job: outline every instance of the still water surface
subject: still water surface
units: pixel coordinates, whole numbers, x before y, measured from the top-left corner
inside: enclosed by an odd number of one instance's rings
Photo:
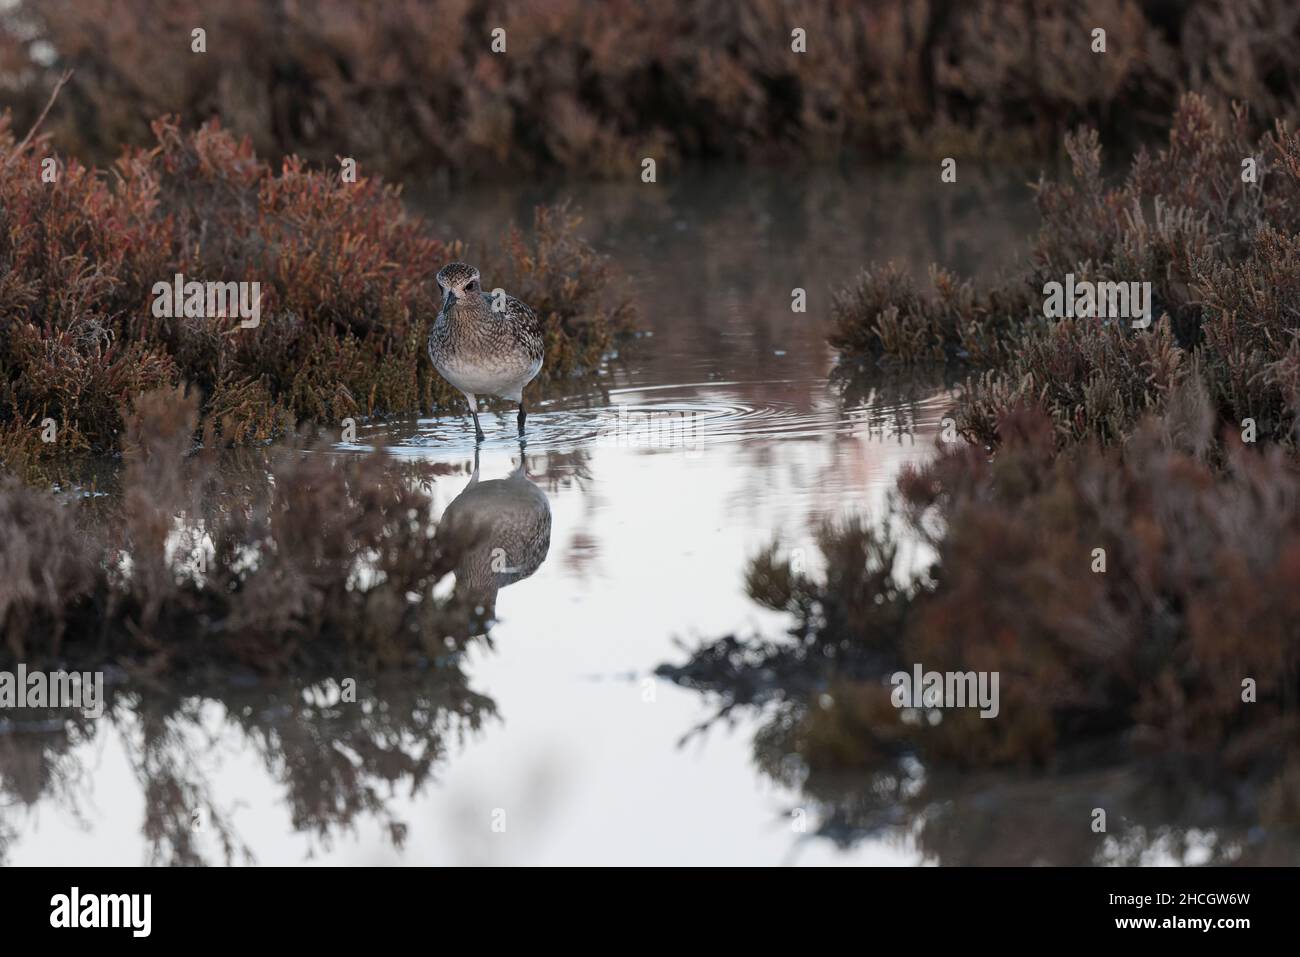
[[[948,400],[940,383],[886,377],[850,402],[827,382],[834,358],[825,343],[832,296],[866,261],[896,259],[921,276],[932,261],[973,274],[996,268],[1027,241],[1035,222],[1025,175],[964,170],[960,192],[914,172],[885,169],[809,176],[721,171],[682,174],[674,183],[492,190],[411,198],[436,226],[477,243],[491,242],[510,220],[527,223],[533,203],[569,197],[584,216],[583,235],[627,276],[644,332],[590,384],[563,395],[532,395],[523,464],[510,408],[482,417],[488,437],[460,506],[510,512],[510,534],[530,544],[526,566],[493,595],[499,623],[450,676],[415,675],[373,690],[374,706],[347,709],[285,689],[224,690],[156,710],[126,708],[92,732],[46,730],[0,733],[0,860],[17,864],[255,860],[262,863],[425,864],[916,863],[922,856],[904,829],[841,843],[794,833],[790,813],[807,801],[755,767],[750,718],[684,738],[713,712],[700,697],[651,676],[657,664],[683,660],[682,647],[732,632],[778,634],[785,623],[744,596],[745,561],[775,538],[813,558],[812,533],[825,518],[878,514],[898,469],[927,455]],[[465,493],[476,466],[471,425],[463,415],[369,425],[339,456],[377,447],[453,467],[434,489],[440,510]],[[807,290],[807,313],[791,312],[794,288]]]

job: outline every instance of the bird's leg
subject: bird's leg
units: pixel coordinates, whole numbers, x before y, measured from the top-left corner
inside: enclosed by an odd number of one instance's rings
[[[482,442],[485,438],[485,434],[481,428],[477,413],[477,405],[476,398],[473,394],[466,393],[467,400],[474,423],[476,435],[476,442]]]
[[[517,421],[518,423],[518,430],[521,436],[525,428],[526,412],[523,401],[521,399]]]

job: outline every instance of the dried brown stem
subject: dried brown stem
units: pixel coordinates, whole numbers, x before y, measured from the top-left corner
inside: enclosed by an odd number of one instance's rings
[[[13,155],[20,155],[28,146],[39,128],[44,121],[62,89],[73,75],[73,71],[69,69],[64,72],[55,85],[45,106],[33,125],[15,149]]]

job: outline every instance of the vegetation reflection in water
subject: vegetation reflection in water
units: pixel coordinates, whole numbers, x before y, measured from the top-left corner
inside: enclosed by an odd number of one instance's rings
[[[184,864],[255,862],[260,857],[239,831],[236,806],[222,805],[215,794],[218,774],[207,769],[207,753],[218,739],[253,753],[277,788],[294,830],[305,835],[311,850],[328,850],[335,838],[366,821],[377,823],[395,847],[402,848],[408,826],[389,807],[395,791],[418,795],[435,782],[449,755],[496,715],[492,698],[472,690],[459,663],[448,659],[414,679],[330,679],[305,686],[282,680],[192,694],[161,685],[114,694],[103,721],[27,713],[0,732],[0,779],[5,805],[0,811],[0,863],[26,814],[42,801],[51,801],[75,819],[94,801],[93,771],[87,759],[109,734],[123,746],[144,805],[140,827],[148,864]]]
[[[376,672],[354,656],[336,658],[338,675],[307,683],[245,671],[215,681],[211,668],[150,678],[162,659],[122,657],[107,669],[118,682],[101,721],[66,711],[22,709],[0,727],[0,784],[6,795],[7,823],[0,816],[0,863],[19,826],[13,814],[50,798],[76,817],[82,801],[94,799],[85,761],[100,735],[112,734],[124,749],[144,801],[142,831],[149,862],[163,864],[227,863],[257,860],[256,850],[242,839],[233,808],[220,805],[202,755],[215,740],[253,752],[280,790],[294,830],[308,836],[310,848],[329,849],[333,838],[367,820],[378,824],[396,849],[402,849],[407,826],[389,806],[396,789],[416,797],[433,782],[452,750],[465,744],[497,712],[492,698],[470,688],[461,654],[452,648],[434,658],[410,662],[400,671]],[[551,517],[547,494],[527,476],[527,458],[505,478],[480,481],[477,457],[469,482],[443,512],[433,546],[455,556],[455,585],[447,606],[468,609],[467,631],[485,631],[493,618],[498,590],[531,575],[547,557]],[[383,577],[371,551],[362,550],[362,579]],[[188,554],[173,549],[175,570],[188,572]],[[255,491],[243,508],[260,509]]]
[[[1061,863],[1171,861],[1295,862],[1300,808],[1295,702],[1300,682],[1295,601],[1300,549],[1293,296],[1300,278],[1294,255],[1300,142],[1284,123],[1259,136],[1242,108],[1223,119],[1205,100],[1189,95],[1172,118],[1168,145],[1138,154],[1120,185],[1108,184],[1096,134],[1067,137],[1073,172],[1037,188],[1044,224],[1031,252],[989,288],[938,272],[929,291],[895,268],[867,268],[837,300],[836,346],[847,375],[879,359],[897,365],[947,358],[967,374],[939,455],[899,478],[892,513],[935,557],[919,576],[899,562],[897,527],[881,522],[818,528],[826,573],[810,574],[776,545],[749,567],[748,592],[759,604],[795,617],[785,639],[723,637],[660,673],[721,697],[723,715],[755,706],[776,711],[758,737],[760,761],[775,772],[789,759],[812,772],[858,772],[858,796],[832,802],[825,826],[838,835],[903,823],[922,851],[940,859]],[[1148,275],[1158,314],[1098,316],[1085,308],[1068,320],[1050,316],[1055,277]],[[987,715],[938,696],[921,702],[893,695],[921,661],[927,673],[1000,678],[1002,707]],[[1280,173],[1268,190],[1220,157],[1240,155]],[[987,827],[988,848],[964,850]]]
[[[789,313],[789,291],[775,273],[746,270],[756,255],[811,255],[809,287],[815,295],[886,236],[897,236],[908,262],[923,262],[940,242],[946,255],[971,264],[981,213],[940,195],[922,203],[930,229],[918,238],[906,213],[925,193],[909,186],[896,209],[858,181],[831,175],[791,190],[762,177],[748,189],[683,185],[635,204],[616,194],[584,201],[587,234],[596,248],[617,248],[619,266],[633,277],[678,276],[680,297],[668,311],[650,288],[635,297],[653,335],[627,348],[586,391],[552,385],[531,420],[525,480],[571,504],[558,562],[567,578],[547,585],[577,595],[581,576],[639,578],[634,568],[656,566],[671,594],[681,561],[716,524],[770,529],[790,516],[863,507],[862,488],[887,481],[896,461],[926,454],[925,437],[943,408],[942,381],[883,376],[845,403],[826,387],[825,317],[803,316],[776,324],[770,313]],[[213,673],[185,680],[170,663],[160,671],[124,669],[110,720],[95,727],[76,721],[63,730],[12,727],[4,736],[17,767],[4,771],[24,796],[5,809],[9,838],[23,844],[42,802],[78,814],[85,804],[123,806],[128,796],[89,768],[108,739],[120,741],[145,804],[142,833],[146,859],[285,861],[287,842],[258,835],[220,775],[198,773],[212,742],[236,752],[247,734],[264,769],[257,789],[283,807],[320,857],[378,823],[398,838],[417,806],[457,764],[457,746],[494,753],[522,731],[517,693],[508,719],[496,720],[501,675],[468,688],[463,675],[486,670],[461,654],[486,642],[463,636],[484,632],[506,580],[532,564],[507,552],[494,570],[490,546],[474,558],[453,543],[449,521],[433,537],[422,573],[407,565],[374,597],[358,551],[325,549],[339,559],[319,586],[361,627],[411,583],[435,595],[427,610],[430,642],[402,664],[403,677],[365,678],[377,650],[363,638],[298,650],[325,654],[325,676],[305,690],[235,654]],[[361,501],[363,475],[388,491],[369,500],[394,506],[366,540],[397,561],[407,506],[423,509],[432,486],[467,495],[444,510],[452,516],[472,500],[464,420],[453,413],[417,422],[362,422],[358,439],[331,452],[289,451],[299,479],[266,484],[282,453],[198,454],[185,466],[201,470],[218,458],[235,463],[201,500],[222,503],[204,550],[210,583],[243,571],[234,535],[223,539],[220,528],[260,528],[256,499],[268,491],[310,507],[322,480],[336,474],[346,502]],[[180,515],[198,516],[200,500],[172,500],[177,480],[154,458],[141,461],[135,508],[144,503],[162,557],[184,562],[186,550],[169,549]],[[709,525],[683,524],[673,494],[662,488],[632,496],[622,485],[631,470],[670,478],[698,474],[707,484],[682,494],[723,494],[734,513]],[[305,542],[352,533],[345,518],[322,506],[279,528],[288,548],[275,558],[296,582]],[[736,566],[723,561],[709,571],[710,605],[735,609]],[[120,489],[131,482],[129,466],[86,506],[110,519],[125,517]],[[665,509],[656,537],[643,540],[616,530],[628,516]],[[672,631],[663,629],[657,650],[632,653],[619,664],[650,668],[671,648]],[[173,587],[159,569],[158,588],[208,600],[191,573]],[[626,720],[590,711],[564,733],[580,741],[591,722]],[[485,454],[513,451],[485,417]],[[753,809],[765,799],[753,789],[716,796]],[[635,539],[638,563],[613,567],[614,542],[623,554]],[[489,656],[506,670],[523,656],[514,645]],[[497,463],[477,486],[519,479]],[[860,190],[869,229],[841,199]],[[533,532],[519,538],[544,554],[541,509]],[[975,187],[987,203],[1002,203],[1007,186]],[[357,677],[357,704],[339,701],[347,675]],[[112,650],[135,652],[134,665],[149,665],[149,649],[127,643]],[[614,631],[583,633],[587,644],[618,643]],[[573,692],[537,679],[538,699]],[[267,610],[289,595],[267,578]],[[389,452],[386,478],[375,471],[373,448]],[[1004,209],[1003,241],[1015,236],[1014,216]],[[207,829],[186,836],[177,829],[197,817]],[[175,663],[202,665],[202,646],[188,642],[196,657]],[[613,510],[601,533],[584,526]],[[338,651],[361,653],[355,666],[334,657]],[[471,566],[486,558],[488,575],[476,577]],[[138,728],[151,729],[146,757]]]

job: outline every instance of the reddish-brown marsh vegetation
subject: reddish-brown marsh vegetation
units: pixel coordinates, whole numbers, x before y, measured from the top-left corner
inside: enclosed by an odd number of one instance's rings
[[[353,183],[289,157],[278,171],[257,158],[249,144],[210,124],[188,134],[168,121],[154,124],[155,146],[127,149],[110,170],[94,170],[73,159],[57,158],[53,183],[42,175],[47,154],[40,136],[23,144],[0,119],[0,309],[0,451],[16,468],[73,451],[115,452],[135,395],[158,388],[187,384],[200,396],[200,427],[206,443],[244,444],[269,440],[304,420],[339,428],[344,418],[434,410],[461,401],[429,365],[425,337],[438,307],[435,274],[443,263],[466,252],[405,209],[397,191],[363,175]],[[577,217],[562,207],[538,210],[530,234],[505,229],[500,247],[482,252],[483,275],[529,302],[545,322],[547,354],[543,383],[592,370],[630,320],[631,308],[612,288],[610,269],[576,234]],[[261,283],[260,323],[244,329],[237,318],[154,315],[153,288],[180,273],[189,281]],[[53,422],[53,442],[42,426]]]
[[[696,649],[682,666],[662,666],[659,673],[717,699],[723,715],[754,708],[767,717],[753,744],[759,764],[821,806],[821,832],[840,841],[895,827],[921,836],[923,849],[951,863],[986,859],[942,821],[970,821],[1008,800],[1046,801],[1041,809],[984,825],[1013,832],[1030,820],[1043,834],[999,851],[1005,863],[1118,861],[1152,850],[1159,834],[1197,828],[1218,832],[1212,860],[1285,861],[1299,843],[1300,611],[1300,474],[1292,457],[1278,446],[1262,454],[1230,440],[1222,463],[1206,462],[1214,418],[1205,395],[1179,395],[1179,414],[1144,418],[1124,451],[1083,443],[1059,450],[1051,418],[1040,410],[1016,409],[999,420],[1002,443],[993,458],[974,446],[956,443],[900,481],[895,525],[862,523],[823,528],[817,536],[826,571],[810,574],[778,544],[752,560],[746,583],[754,601],[792,617],[784,637],[727,636]],[[998,674],[999,713],[986,720],[975,707],[907,712],[894,706],[891,676],[920,664],[926,671]],[[1112,815],[1116,844],[1079,824],[1099,805]],[[906,560],[919,540],[934,559],[921,571]]]
[[[844,154],[1010,155],[1057,150],[1063,132],[1084,121],[1099,126],[1111,141],[1150,134],[1184,91],[1250,103],[1259,116],[1297,116],[1297,87],[1292,55],[1300,41],[1300,20],[1289,0],[1161,2],[1157,0],[819,0],[795,4],[777,0],[611,0],[597,13],[583,1],[508,3],[497,0],[422,0],[361,4],[340,0],[300,3],[265,0],[22,0],[0,18],[0,76],[23,121],[30,122],[61,69],[76,69],[70,109],[54,126],[61,147],[104,163],[125,146],[146,143],[151,118],[172,113],[191,126],[217,116],[266,155],[294,153],[323,164],[352,155],[367,169],[404,177],[444,170],[480,176],[563,169],[632,177],[640,158],[818,159]],[[193,53],[191,30],[205,29],[207,53]],[[1093,53],[1093,29],[1107,29],[1106,53]],[[794,29],[806,31],[806,53],[792,50]],[[493,51],[493,30],[505,30],[506,51]]]
[[[1183,102],[1163,148],[1139,152],[1119,186],[1106,183],[1096,134],[1072,135],[1073,176],[1037,185],[1044,225],[1026,261],[1011,264],[1005,277],[979,286],[936,270],[930,292],[893,267],[870,268],[838,299],[836,342],[848,377],[876,360],[902,364],[940,359],[974,370],[957,399],[954,434],[928,465],[903,473],[889,515],[817,533],[825,571],[810,575],[777,545],[753,559],[746,581],[754,601],[792,615],[789,632],[778,638],[728,636],[697,649],[684,665],[661,669],[674,680],[718,695],[724,709],[765,704],[775,711],[754,745],[776,775],[789,754],[822,783],[831,772],[866,773],[850,798],[825,797],[865,828],[909,806],[929,821],[936,800],[981,800],[979,778],[942,778],[949,772],[1008,765],[1073,775],[1125,806],[1140,807],[1134,782],[1098,772],[1149,760],[1194,792],[1229,801],[1237,824],[1295,847],[1300,687],[1300,465],[1295,444],[1300,278],[1300,140],[1285,122],[1256,137],[1242,111],[1224,116],[1195,96]],[[1045,318],[1043,285],[1066,275],[1153,283],[1156,322],[1144,331],[1125,321]],[[999,674],[1000,713],[988,720],[972,708],[909,715],[895,706],[889,677],[920,662],[927,671]],[[932,557],[923,570],[908,563],[918,544]],[[1085,860],[1100,856],[1090,845],[1074,850]],[[1214,853],[1255,855],[1238,844]],[[1191,818],[1221,823],[1202,806]]]
[[[178,389],[156,391],[141,398],[126,419],[125,462],[119,488],[101,505],[83,499],[75,490],[58,495],[5,477],[0,485],[0,661],[50,667],[69,661],[82,670],[112,664],[149,674],[193,674],[234,667],[260,672],[335,673],[338,667],[390,667],[435,662],[481,630],[477,611],[454,598],[434,599],[433,588],[454,569],[469,542],[436,533],[427,473],[419,465],[397,465],[382,454],[340,457],[305,449],[278,449],[265,460],[239,469],[212,452],[190,453],[197,417],[197,400]]]
[[[1111,186],[1103,174],[1100,140],[1094,131],[1067,137],[1074,172],[1062,181],[1041,179],[1036,190],[1043,225],[1026,261],[1008,264],[1005,278],[979,284],[936,270],[932,290],[925,290],[893,267],[870,267],[837,298],[834,342],[848,371],[870,360],[903,363],[950,359],[972,371],[957,412],[958,428],[973,440],[994,445],[1000,415],[1024,402],[1049,411],[1062,443],[1090,437],[1106,443],[1122,442],[1145,412],[1162,409],[1177,385],[1192,376],[1204,382],[1217,418],[1240,429],[1251,418],[1260,438],[1292,444],[1300,386],[1300,347],[1291,333],[1300,319],[1300,137],[1283,122],[1261,136],[1252,136],[1245,112],[1216,113],[1203,98],[1190,97],[1180,105],[1164,147],[1139,151],[1122,182]],[[1151,282],[1153,326],[1143,331],[1096,319],[1049,319],[1044,316],[1044,284],[1064,281],[1068,274],[1091,281]],[[1243,160],[1254,164],[1253,179],[1245,180]]]

